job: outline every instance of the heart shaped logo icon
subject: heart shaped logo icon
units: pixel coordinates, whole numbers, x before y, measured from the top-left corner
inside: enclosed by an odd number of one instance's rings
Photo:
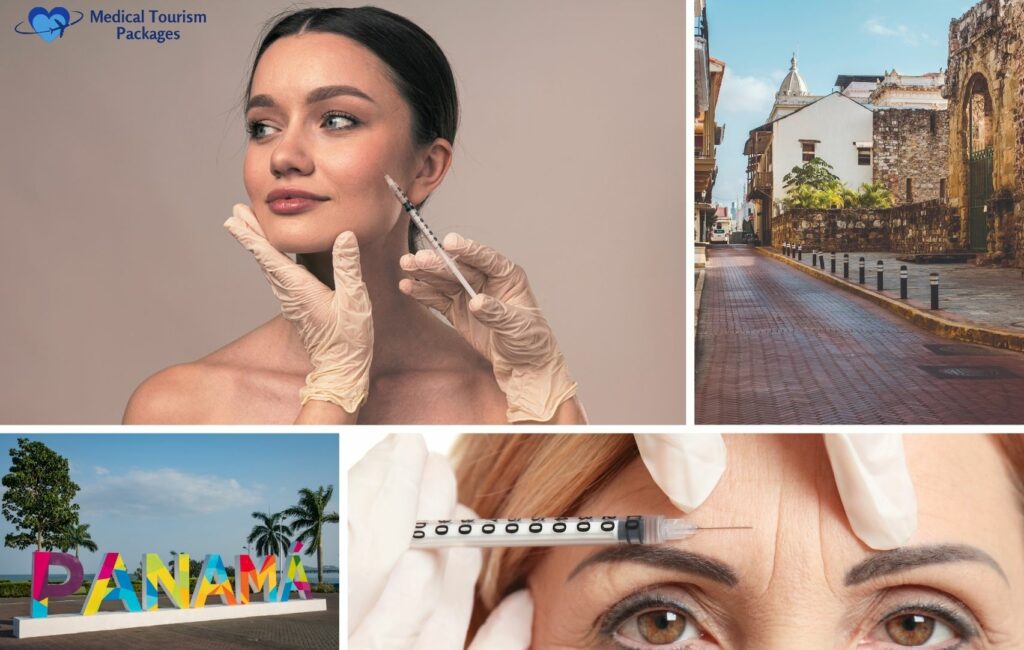
[[[28,13],[28,21],[35,33],[46,42],[50,42],[59,37],[63,37],[64,31],[70,21],[70,13],[63,7],[56,7],[50,11],[42,7],[35,7]]]

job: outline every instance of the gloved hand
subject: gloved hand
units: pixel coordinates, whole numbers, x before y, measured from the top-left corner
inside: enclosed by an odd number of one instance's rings
[[[417,519],[476,518],[472,511],[456,503],[455,477],[444,456],[428,454],[421,435],[392,435],[378,444],[349,471],[349,647],[354,650],[381,649],[463,650],[474,602],[474,589],[481,566],[481,550],[472,547],[434,550],[408,548]],[[477,634],[469,650],[524,650],[530,646],[533,608],[528,591],[512,593],[495,609]]]
[[[367,398],[373,346],[373,330],[370,299],[362,279],[358,244],[353,233],[346,231],[338,236],[333,247],[334,291],[327,287],[306,269],[273,247],[267,240],[255,216],[245,204],[235,204],[232,215],[223,226],[254,256],[264,273],[281,305],[282,314],[297,329],[314,368],[300,392],[301,405],[305,405],[310,399],[334,403],[349,413],[355,413]]]
[[[895,548],[906,543],[917,527],[917,507],[916,496],[906,468],[901,436],[895,434],[827,434],[824,438],[839,493],[852,528],[856,535],[870,547],[880,550]],[[725,469],[726,451],[721,435],[714,434],[636,434],[635,438],[642,459],[655,482],[679,510],[690,512],[703,503],[711,493]]]
[[[509,422],[551,420],[558,406],[576,394],[577,384],[571,378],[552,331],[541,313],[522,268],[491,248],[451,233],[445,237],[443,244],[478,295],[471,299],[437,253],[431,249],[403,256],[400,261],[401,268],[413,277],[401,280],[399,287],[401,291],[441,313],[478,352],[491,362],[497,383],[507,397]]]

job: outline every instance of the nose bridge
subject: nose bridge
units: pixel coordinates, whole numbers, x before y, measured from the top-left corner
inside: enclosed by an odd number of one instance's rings
[[[302,174],[310,174],[313,167],[313,159],[309,148],[308,135],[302,125],[293,122],[279,133],[270,157],[271,173],[275,176],[283,176],[294,172]]]

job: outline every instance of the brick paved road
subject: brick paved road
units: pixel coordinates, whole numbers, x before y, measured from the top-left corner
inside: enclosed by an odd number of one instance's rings
[[[697,424],[1024,424],[1024,354],[956,342],[929,334],[867,301],[741,246],[716,247],[709,255],[697,335],[695,402]],[[951,378],[933,375],[992,373],[1010,374],[1001,378]],[[953,347],[931,350],[926,345]]]
[[[13,617],[26,615],[29,609],[29,599],[0,598],[0,647],[22,650],[97,650],[115,648],[154,650],[290,650],[337,650],[339,646],[339,614],[337,594],[324,595],[314,594],[314,598],[326,598],[328,611],[191,623],[187,623],[101,632],[22,639],[17,639],[12,636]],[[52,614],[80,612],[84,597],[71,597],[52,602],[50,606]],[[100,611],[121,611],[115,603],[103,603]],[[160,596],[160,607],[170,607],[167,598]]]

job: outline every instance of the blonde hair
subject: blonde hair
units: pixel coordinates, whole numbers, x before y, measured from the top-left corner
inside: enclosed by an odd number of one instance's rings
[[[461,436],[452,453],[457,480],[460,502],[470,507],[481,517],[566,516],[579,513],[581,505],[639,455],[633,435],[603,434],[470,434]],[[478,585],[469,639],[500,601],[510,593],[526,586],[526,580],[544,550],[519,548],[494,548],[487,551]],[[1020,493],[1021,511],[1024,515],[1024,435],[999,434],[995,437],[1005,455],[1010,477]]]

